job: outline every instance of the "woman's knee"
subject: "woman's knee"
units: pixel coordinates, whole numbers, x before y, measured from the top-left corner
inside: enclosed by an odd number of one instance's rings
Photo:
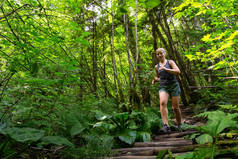
[[[167,106],[167,102],[165,101],[160,101],[160,107],[166,107]]]
[[[176,105],[172,105],[173,112],[174,110],[175,112],[180,111],[179,105],[175,104]]]

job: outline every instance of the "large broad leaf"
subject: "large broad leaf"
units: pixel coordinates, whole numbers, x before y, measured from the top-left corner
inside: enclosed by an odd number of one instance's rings
[[[47,137],[43,137],[41,140],[47,144],[64,145],[73,146],[73,144],[65,138],[64,137],[56,136],[45,136]]]
[[[95,114],[96,119],[99,120],[104,120],[110,118],[110,116],[109,116],[104,113],[100,111],[94,110],[96,111],[93,111]]]
[[[128,121],[129,116],[128,112],[123,112],[125,113],[118,113],[114,114],[113,119],[118,121],[119,123],[120,121],[125,122],[127,119]]]
[[[202,135],[197,138],[196,139],[197,143],[202,144],[208,143],[212,143],[213,142],[213,138],[209,135],[208,134],[204,134]]]
[[[39,130],[32,128],[20,128],[15,127],[11,128],[7,128],[2,130],[1,133],[5,135],[9,135],[12,138],[19,142],[23,142],[32,141],[34,142],[38,140],[44,136],[44,132],[43,130]]]
[[[150,142],[151,140],[151,138],[150,133],[146,132],[139,132],[137,133],[140,139],[142,139],[143,142]]]
[[[127,125],[128,127],[129,121],[129,116],[128,112],[123,112],[125,113],[118,113],[114,114],[112,118],[111,117],[111,122],[112,120],[113,124],[117,125],[118,128],[122,129],[126,129]]]
[[[76,124],[71,128],[70,133],[72,137],[81,133],[85,128],[81,123],[78,123]]]
[[[124,142],[131,145],[132,144],[135,142],[137,132],[135,131],[127,131],[126,133],[119,136],[119,139]]]
[[[102,122],[98,122],[93,125],[93,127],[99,127],[103,128],[107,130],[113,129],[115,126],[111,124],[106,123],[101,121]]]

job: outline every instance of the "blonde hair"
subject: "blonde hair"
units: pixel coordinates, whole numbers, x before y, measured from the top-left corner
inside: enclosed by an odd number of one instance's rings
[[[166,52],[164,48],[159,48],[155,50],[157,51],[155,52],[163,52],[166,56]]]

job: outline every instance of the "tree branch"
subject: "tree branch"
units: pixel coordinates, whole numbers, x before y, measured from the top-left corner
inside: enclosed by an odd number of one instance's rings
[[[25,7],[25,6],[29,6],[29,4],[24,4],[24,5],[16,9],[9,13],[5,14],[1,17],[0,16],[0,21],[2,19],[6,19],[6,17],[12,15],[13,14],[19,10]],[[2,7],[0,7],[1,9],[2,11]]]

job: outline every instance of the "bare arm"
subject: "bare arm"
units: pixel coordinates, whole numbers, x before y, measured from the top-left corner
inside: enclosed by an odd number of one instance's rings
[[[171,67],[171,69],[169,69],[165,67],[160,67],[160,70],[164,70],[170,73],[175,75],[179,75],[181,73],[179,68],[177,66],[173,60],[169,60],[169,63]]]
[[[154,84],[154,83],[159,81],[160,79],[159,80],[159,75],[157,69],[157,65],[155,65],[155,74],[156,72],[154,79],[152,80],[152,84]]]

